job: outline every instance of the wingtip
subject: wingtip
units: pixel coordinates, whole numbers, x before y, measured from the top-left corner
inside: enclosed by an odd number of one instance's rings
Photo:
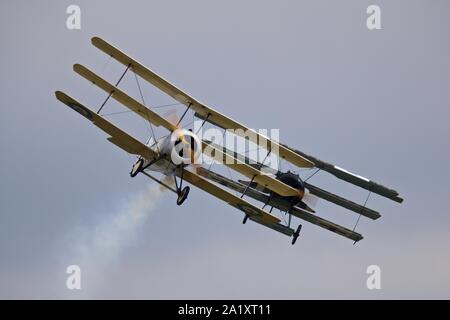
[[[67,94],[63,92],[58,90],[59,91],[55,91],[55,96],[57,99],[58,100],[64,103],[64,104],[68,104],[66,102],[72,99],[67,95]]]
[[[76,72],[82,68],[84,67],[80,64],[79,63],[75,63],[73,66],[73,70]]]
[[[58,90],[54,92],[55,96],[59,101],[60,99],[63,95],[63,92]]]
[[[91,38],[91,44],[95,46],[95,47],[99,47],[104,45],[108,43],[107,42],[101,38],[97,36],[95,36]]]
[[[359,235],[359,237],[355,239],[353,239],[354,241],[353,245],[355,245],[359,242],[365,238],[361,235]]]
[[[95,43],[100,41],[103,39],[99,38],[101,37],[95,36],[91,38],[91,43],[95,45]]]

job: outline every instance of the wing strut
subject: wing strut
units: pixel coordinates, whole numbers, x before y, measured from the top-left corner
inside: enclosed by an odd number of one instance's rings
[[[192,104],[193,103],[189,103],[189,104],[179,120],[178,121],[176,125],[176,127],[178,127],[185,116],[190,108]]]
[[[132,63],[128,64],[125,70],[117,82],[116,81],[115,87],[117,87],[129,69],[131,65],[131,64]],[[103,108],[109,99],[112,95],[114,91],[113,91],[109,93],[109,94],[97,112],[98,115]]]
[[[219,127],[226,129],[235,129],[235,133],[247,139],[255,138],[254,142],[265,148],[272,146],[273,152],[278,154],[282,158],[301,168],[307,168],[314,167],[314,163],[273,140],[266,137],[225,116],[195,99],[137,61],[127,55],[117,48],[103,40],[97,37],[93,37],[91,41],[93,45],[119,62],[126,66],[131,63],[133,70],[140,76],[154,86],[169,95],[180,103],[190,107],[198,118],[204,119],[209,114],[207,121]]]
[[[199,133],[201,129],[204,125],[208,118],[209,118],[210,114],[208,112],[208,114],[203,121],[201,125],[198,129],[196,133],[194,134],[198,135],[198,133]]]
[[[133,71],[136,82],[140,95],[142,102],[143,105],[146,106],[144,97],[136,72]],[[151,130],[151,134],[155,142],[157,141],[157,139],[154,130],[153,125],[150,121],[149,123],[150,129]],[[160,152],[159,145],[160,144],[156,143],[156,147],[159,154]],[[150,139],[149,140],[150,142]]]
[[[364,210],[372,192],[370,190],[369,192],[363,206],[361,207],[364,208],[360,211]],[[354,227],[352,231],[356,231],[355,230],[358,224],[362,214],[360,213]],[[354,243],[355,244],[357,241],[354,242]]]
[[[268,151],[264,159],[260,165],[259,164],[258,170],[260,171],[264,164],[264,163],[270,154],[272,150],[272,149],[271,145],[268,149]],[[254,175],[249,183],[248,183],[241,196],[241,198],[243,198],[251,184],[252,184],[254,180],[257,175]],[[206,118],[205,121],[207,120]]]

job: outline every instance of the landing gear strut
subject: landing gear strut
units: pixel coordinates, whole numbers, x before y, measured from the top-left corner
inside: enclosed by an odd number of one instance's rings
[[[300,224],[297,229],[293,235],[292,244],[293,246],[296,242],[298,237],[299,237],[302,226],[301,224]]]

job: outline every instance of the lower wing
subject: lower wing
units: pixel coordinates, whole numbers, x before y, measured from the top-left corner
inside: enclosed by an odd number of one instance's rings
[[[82,115],[83,116],[105,132],[111,136],[106,139],[114,144],[129,153],[141,156],[147,160],[151,161],[158,157],[158,154],[141,142],[137,140],[99,115],[87,108],[71,97],[60,91],[56,91],[55,95],[57,99]]]
[[[234,207],[242,211],[249,216],[251,220],[258,223],[282,233],[288,236],[292,236],[294,234],[294,230],[281,224],[279,218],[257,207],[243,199],[242,199],[214,184],[197,174],[187,169],[184,169],[183,174],[183,179],[193,185],[212,195]]]

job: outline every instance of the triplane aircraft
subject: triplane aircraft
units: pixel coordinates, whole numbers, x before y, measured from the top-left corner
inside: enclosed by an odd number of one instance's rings
[[[398,192],[282,144],[259,133],[226,116],[198,101],[104,40],[94,36],[91,41],[93,45],[125,66],[125,71],[114,86],[82,65],[74,64],[74,71],[106,92],[108,96],[97,112],[92,111],[68,95],[60,91],[55,92],[56,98],[85,117],[109,135],[108,140],[125,151],[139,157],[130,172],[131,178],[140,173],[145,175],[177,194],[177,204],[181,205],[187,197],[190,190],[188,186],[183,187],[183,182],[187,182],[209,193],[244,213],[243,224],[250,220],[277,231],[292,238],[292,245],[296,242],[301,230],[301,223],[294,230],[291,226],[291,217],[294,216],[331,231],[357,242],[363,238],[361,234],[315,215],[315,211],[309,206],[305,200],[307,194],[326,200],[374,220],[381,216],[378,212],[313,185],[301,179],[297,174],[274,169],[265,164],[265,159],[261,162],[251,162],[246,155],[237,153],[206,139],[200,139],[192,129],[181,128],[181,122],[188,110],[194,111],[194,116],[202,121],[202,126],[205,122],[222,129],[233,129],[236,134],[248,139],[266,150],[266,157],[275,155],[299,168],[310,168],[325,171],[340,179],[367,190],[400,203],[403,201]],[[186,107],[182,117],[176,121],[163,117],[149,107],[131,97],[118,87],[125,73],[130,70]],[[152,125],[168,129],[171,134],[144,144],[117,127],[100,115],[100,111],[111,97],[142,117]],[[235,180],[195,163],[202,151],[250,180]],[[282,220],[271,212],[274,207],[288,216],[288,221]],[[262,203],[261,208],[243,198],[245,196]],[[166,176],[164,179],[159,179],[150,173],[154,171]],[[270,211],[266,211],[264,207],[271,207]]]

